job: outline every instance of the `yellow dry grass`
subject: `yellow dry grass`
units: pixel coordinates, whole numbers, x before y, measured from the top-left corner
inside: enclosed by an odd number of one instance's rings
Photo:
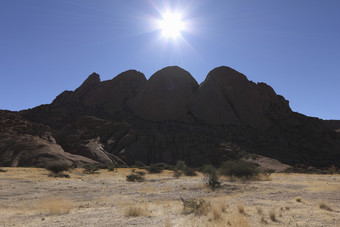
[[[34,209],[35,209],[41,213],[41,214],[54,215],[68,214],[74,207],[74,205],[72,201],[68,199],[64,198],[45,198],[41,200],[36,202]]]
[[[340,226],[340,205],[335,201],[339,201],[340,175],[272,174],[271,180],[261,181],[229,181],[225,179],[221,187],[213,192],[204,186],[203,176],[174,178],[172,171],[165,171],[160,174],[145,174],[146,182],[126,182],[126,175],[131,174],[131,168],[121,168],[111,172],[107,170],[100,170],[98,174],[89,175],[83,174],[82,169],[75,169],[68,172],[70,179],[47,177],[48,171],[37,168],[2,168],[8,171],[0,174],[0,226],[52,226],[56,223],[61,226],[75,226],[79,225],[96,226],[106,223],[119,226],[285,226],[291,226],[297,224],[301,226]],[[183,215],[183,204],[179,197],[187,199],[203,199],[211,205],[200,215],[193,213]],[[270,211],[275,211],[273,219],[270,215]],[[297,202],[297,197],[303,202]],[[42,216],[46,219],[42,222]]]

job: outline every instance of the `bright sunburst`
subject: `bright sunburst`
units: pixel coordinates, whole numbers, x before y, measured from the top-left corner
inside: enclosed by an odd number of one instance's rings
[[[168,38],[172,38],[174,39],[181,35],[181,31],[184,30],[184,22],[182,21],[182,17],[179,13],[175,13],[167,12],[162,15],[162,19],[159,23],[160,28],[162,31],[162,35]]]

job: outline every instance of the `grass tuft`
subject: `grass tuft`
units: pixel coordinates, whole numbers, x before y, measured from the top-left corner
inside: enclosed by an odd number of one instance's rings
[[[145,210],[140,207],[134,206],[130,206],[126,208],[125,212],[125,216],[128,217],[134,217],[145,216]]]

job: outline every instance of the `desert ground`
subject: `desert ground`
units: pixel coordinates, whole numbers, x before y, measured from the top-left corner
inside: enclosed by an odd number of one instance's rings
[[[323,175],[274,173],[261,180],[247,181],[224,179],[221,187],[213,191],[204,183],[202,174],[193,177],[183,176],[179,178],[175,178],[172,171],[165,171],[159,174],[145,174],[145,182],[126,182],[126,177],[132,170],[127,168],[121,168],[114,171],[102,170],[95,174],[84,174],[81,168],[69,171],[70,178],[58,178],[48,177],[48,171],[40,168],[2,168],[5,172],[0,172],[0,226],[169,226],[340,226],[340,175]],[[202,198],[205,202],[204,208],[198,212],[191,212],[183,208],[182,198],[188,201],[196,199],[197,203]]]

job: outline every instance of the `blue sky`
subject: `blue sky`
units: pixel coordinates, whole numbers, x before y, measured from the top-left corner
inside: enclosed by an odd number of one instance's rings
[[[210,70],[221,65],[229,66],[241,72],[254,82],[264,82],[273,87],[276,92],[288,99],[293,110],[311,116],[327,119],[340,119],[340,1],[336,0],[256,0],[225,0],[221,1],[195,0],[190,1],[134,0],[117,1],[111,0],[0,0],[0,109],[19,110],[49,103],[60,93],[65,90],[74,90],[93,72],[99,73],[102,80],[107,80],[128,69],[135,69],[144,73],[147,78],[160,69],[169,65],[178,65],[191,73],[199,83],[203,81]],[[157,22],[167,10],[180,12],[187,27],[176,40],[164,38],[160,30],[154,29]]]

